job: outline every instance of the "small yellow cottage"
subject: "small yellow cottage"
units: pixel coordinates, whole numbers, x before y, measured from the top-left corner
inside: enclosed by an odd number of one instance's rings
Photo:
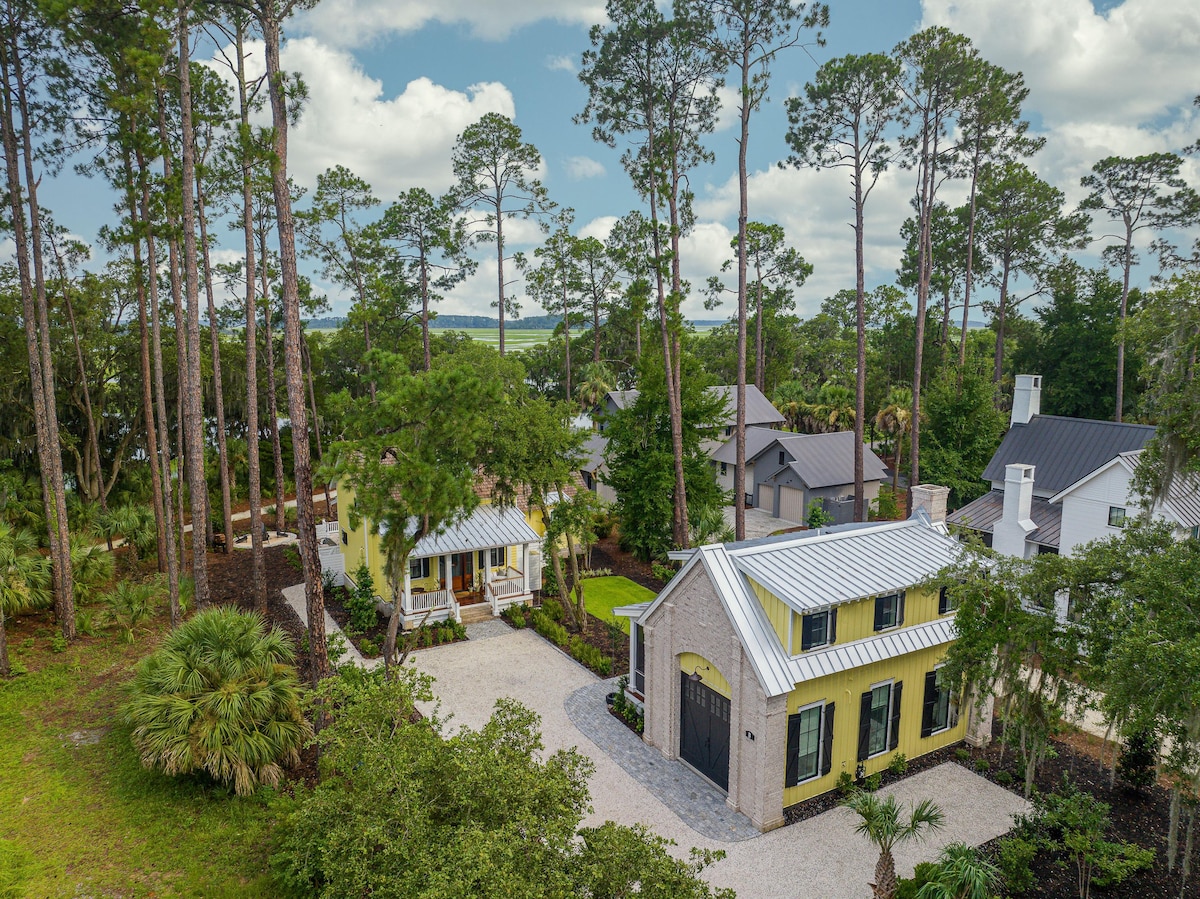
[[[541,511],[530,504],[528,491],[519,492],[512,505],[501,506],[491,501],[493,481],[482,476],[475,486],[482,502],[467,518],[443,532],[423,538],[412,553],[400,598],[401,626],[407,630],[425,621],[462,620],[464,607],[498,616],[506,606],[530,602],[534,591],[541,588],[544,527]],[[377,590],[385,594],[384,557],[379,536],[368,521],[360,521],[358,529],[351,528],[349,519],[354,500],[354,489],[343,481],[338,486],[337,522],[318,526],[323,571],[334,571],[339,583],[353,584],[354,573],[364,562],[370,571]]]
[[[783,808],[835,788],[840,775],[865,776],[885,768],[897,752],[913,758],[963,739],[968,726],[958,698],[942,684],[938,671],[953,636],[953,612],[943,594],[916,586],[957,559],[962,547],[921,509],[910,521],[855,525],[696,549],[668,586],[650,605],[619,610],[632,618],[631,686],[646,708],[644,739],[668,757],[681,759],[728,793],[727,802],[765,831],[783,823]]]

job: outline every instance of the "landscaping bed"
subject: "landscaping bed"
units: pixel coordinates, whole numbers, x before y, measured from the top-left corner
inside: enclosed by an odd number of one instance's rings
[[[539,607],[513,606],[506,609],[502,617],[511,626],[518,629],[528,627],[537,631],[546,639],[570,655],[598,676],[604,678],[629,672],[629,651],[628,638],[619,627],[614,628],[611,621],[606,622],[589,613],[588,632],[582,635],[566,627],[565,616],[556,599],[546,598]],[[534,625],[541,620],[544,626],[540,630]],[[546,618],[553,627],[546,625]]]

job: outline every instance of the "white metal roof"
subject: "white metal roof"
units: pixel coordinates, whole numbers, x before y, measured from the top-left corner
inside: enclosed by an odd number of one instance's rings
[[[540,543],[542,538],[530,527],[522,513],[514,508],[486,504],[478,507],[464,520],[439,534],[428,535],[418,542],[411,555],[415,558],[530,543]]]
[[[948,617],[844,644],[835,645],[826,649],[809,652],[791,659],[789,665],[795,684],[816,678],[885,660],[947,643],[954,639],[953,618]]]
[[[907,521],[814,536],[798,535],[795,540],[729,551],[737,569],[794,609],[802,613],[906,588],[927,578],[956,561],[963,548],[960,544],[921,518],[915,517]]]
[[[903,522],[872,525],[789,540],[779,539],[743,547],[705,546],[695,550],[683,568],[643,613],[639,621],[645,622],[665,599],[687,581],[686,573],[702,564],[767,696],[785,695],[802,681],[946,643],[953,639],[953,618],[949,617],[791,658],[779,639],[748,580],[752,576],[779,597],[801,611],[825,607],[841,602],[914,585],[956,560],[963,548],[923,514]],[[786,585],[790,593],[775,588]]]

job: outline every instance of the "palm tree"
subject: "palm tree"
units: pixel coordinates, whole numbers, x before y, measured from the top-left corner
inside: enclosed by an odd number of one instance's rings
[[[805,424],[805,430],[810,433],[828,433],[846,430],[853,427],[855,418],[855,397],[853,389],[827,382],[818,390],[815,402],[801,404],[801,416]]]
[[[268,632],[262,617],[222,606],[202,612],[172,632],[159,650],[140,663],[133,684],[133,696],[125,712],[133,728],[132,739],[143,764],[172,775],[203,771],[221,783],[231,784],[239,795],[249,795],[261,784],[277,784],[282,774],[281,763],[295,762],[312,731],[301,711],[302,690],[292,663],[293,653],[287,636],[277,628]]]
[[[584,366],[580,373],[580,380],[577,386],[577,397],[582,409],[586,411],[592,410],[600,406],[608,392],[612,390],[615,385],[615,378],[610,368],[602,362],[593,362]]]
[[[48,558],[39,553],[37,539],[32,531],[15,527],[0,519],[0,678],[10,674],[5,625],[5,615],[50,605],[52,601],[50,564]]]
[[[980,856],[974,848],[959,842],[945,846],[936,863],[937,871],[933,878],[921,887],[916,899],[986,899],[996,894],[1001,880],[999,869]]]
[[[892,435],[895,447],[895,457],[893,467],[893,493],[898,492],[898,480],[901,462],[903,439],[911,431],[912,393],[909,387],[895,386],[889,390],[885,406],[876,414],[876,427],[885,433]]]
[[[878,794],[864,791],[856,791],[843,804],[861,817],[855,826],[855,832],[863,835],[881,851],[875,868],[874,899],[894,899],[898,887],[893,854],[894,847],[910,840],[923,838],[927,831],[941,827],[944,823],[944,814],[932,800],[924,800],[911,809],[907,820],[902,821],[900,808],[893,794],[881,799]]]

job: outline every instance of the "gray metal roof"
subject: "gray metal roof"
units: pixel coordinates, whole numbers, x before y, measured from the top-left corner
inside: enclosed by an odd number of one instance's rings
[[[663,601],[688,580],[687,574],[700,564],[711,581],[734,630],[745,650],[756,676],[768,696],[785,695],[802,681],[946,643],[954,638],[953,619],[949,617],[790,658],[751,588],[746,567],[750,559],[757,571],[774,567],[790,577],[792,566],[799,562],[808,577],[816,568],[835,594],[849,598],[871,595],[871,591],[859,593],[863,586],[862,570],[896,571],[896,552],[907,553],[909,578],[891,583],[886,590],[912,586],[956,559],[963,548],[922,515],[900,523],[885,523],[863,528],[735,549],[723,545],[701,546],[661,594],[649,605],[639,620],[644,624]],[[912,563],[913,556],[925,560],[924,568]],[[764,583],[774,594],[787,601],[788,597]],[[837,588],[837,581],[857,586]],[[833,558],[837,560],[834,568],[827,568]],[[819,605],[831,605],[827,597]]]
[[[608,439],[599,433],[593,433],[586,441],[583,446],[583,455],[584,459],[581,465],[581,470],[596,473],[604,466],[604,455],[607,447]]]
[[[765,547],[730,551],[737,568],[800,613],[906,588],[931,576],[957,560],[962,550],[962,545],[920,517],[901,522],[880,524],[876,527],[806,537]]]
[[[1025,464],[1035,466],[1035,491],[1054,494],[1073,484],[1122,453],[1142,449],[1156,431],[1152,426],[1056,416],[1036,415],[1026,424],[1012,426],[981,476],[986,480],[1003,483],[1007,464]]]
[[[1165,510],[1178,524],[1188,527],[1200,527],[1200,480],[1192,473],[1179,473],[1169,484],[1167,495],[1161,502]],[[1122,453],[1118,460],[1132,477],[1140,460],[1140,452]]]
[[[791,659],[789,665],[795,684],[948,643],[955,638],[953,618],[942,618],[936,620],[845,644],[838,644],[823,650],[809,652]]]
[[[781,424],[787,420],[762,393],[755,385],[746,384],[746,426]],[[726,405],[726,418],[718,423],[722,427],[733,426],[736,422],[735,386],[723,385],[708,388],[709,392],[714,392],[724,397]],[[635,389],[620,391],[610,391],[607,396],[609,401],[618,409],[623,409],[636,402],[640,392]]]
[[[542,539],[529,525],[521,512],[514,508],[485,504],[476,508],[468,518],[439,534],[428,535],[419,541],[411,555],[415,558],[530,543],[540,543]]]
[[[798,476],[809,490],[854,483],[854,446],[855,436],[852,430],[825,434],[799,435],[779,440],[779,444],[789,452],[794,460],[786,466]],[[887,475],[887,468],[873,451],[864,446],[864,481],[883,480]]]
[[[994,526],[1003,516],[1003,491],[993,490],[976,499],[947,516],[947,523],[964,527],[984,533],[992,533]],[[1025,538],[1029,541],[1040,545],[1058,547],[1060,543],[1062,505],[1037,496],[1032,499],[1030,516],[1037,528]]]
[[[746,430],[746,448],[745,457],[748,464],[767,447],[786,434],[773,428],[749,426]],[[736,463],[736,447],[734,438],[730,437],[712,456],[714,461],[732,464]]]

